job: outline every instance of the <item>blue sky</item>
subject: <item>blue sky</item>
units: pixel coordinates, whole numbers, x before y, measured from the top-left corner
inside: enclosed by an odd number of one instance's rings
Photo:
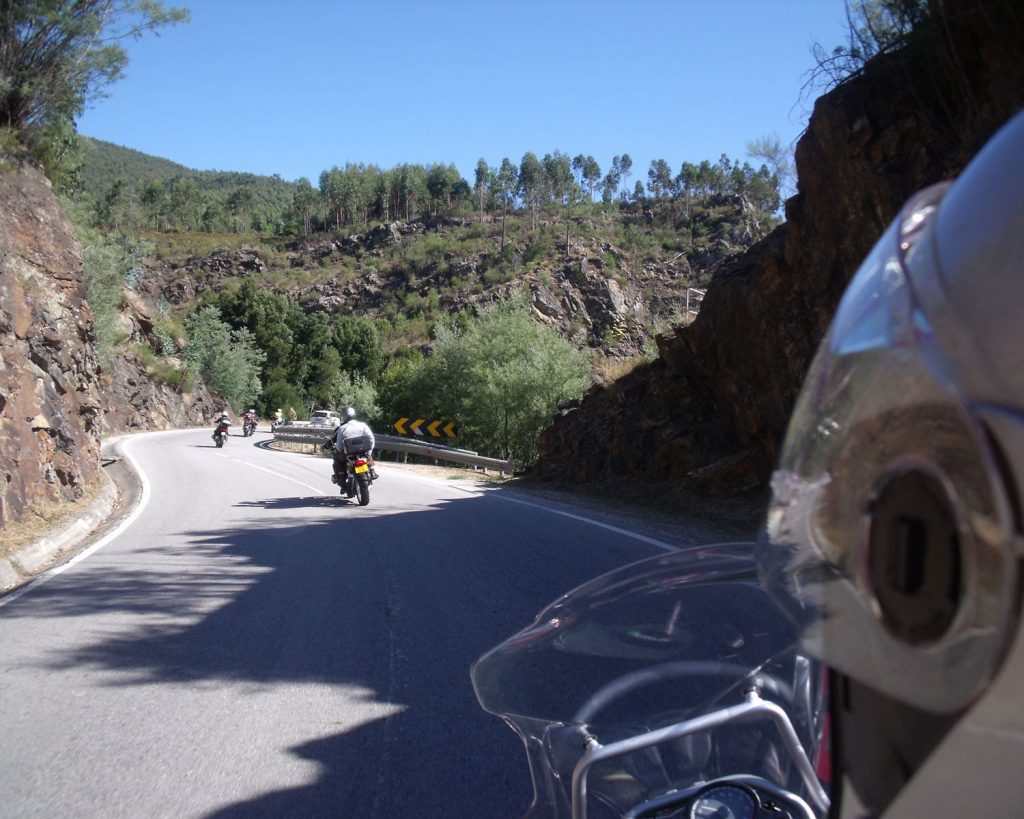
[[[645,180],[651,159],[665,158],[676,172],[683,161],[716,160],[722,153],[743,160],[748,140],[773,134],[792,144],[805,126],[812,99],[801,99],[814,41],[830,47],[843,41],[844,0],[419,0],[171,0],[190,9],[192,22],[128,44],[130,60],[125,77],[79,119],[79,132],[175,161],[194,169],[246,171],[316,182],[321,171],[346,162],[374,163],[386,169],[400,163],[453,162],[470,182],[479,156],[495,167],[507,156],[517,164],[526,151],[592,154],[606,171],[614,154],[631,154],[635,179]]]

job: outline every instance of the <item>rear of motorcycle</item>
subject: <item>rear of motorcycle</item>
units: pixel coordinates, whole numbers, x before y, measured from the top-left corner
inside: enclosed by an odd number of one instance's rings
[[[347,498],[357,497],[359,506],[369,505],[369,489],[372,479],[370,468],[369,451],[347,456],[347,472],[345,485],[343,489]]]

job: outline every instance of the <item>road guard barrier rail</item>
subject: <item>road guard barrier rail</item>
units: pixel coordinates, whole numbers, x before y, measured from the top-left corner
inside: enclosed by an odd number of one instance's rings
[[[472,451],[431,443],[427,443],[389,435],[375,435],[376,450],[410,454],[434,459],[497,470],[501,473],[513,473],[514,461],[484,457]],[[316,427],[302,422],[293,424],[278,424],[271,427],[276,440],[291,443],[301,443],[319,446],[328,441],[334,432],[333,428]]]

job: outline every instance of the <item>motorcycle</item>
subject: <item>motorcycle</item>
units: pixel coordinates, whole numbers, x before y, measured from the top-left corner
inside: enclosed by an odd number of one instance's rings
[[[246,419],[243,423],[243,437],[248,437],[252,436],[255,431],[257,427],[257,422],[253,420]]]
[[[217,447],[219,448],[223,447],[225,441],[228,436],[229,425],[225,423],[219,423],[216,428],[213,434],[213,438]]]
[[[526,817],[568,818],[653,817],[818,819],[828,813],[829,758],[827,694],[824,667],[801,652],[794,625],[771,601],[757,579],[750,543],[694,548],[642,561],[588,582],[542,611],[529,627],[497,646],[474,664],[471,677],[481,707],[505,720],[523,740],[534,784],[534,797]]]
[[[370,452],[368,451],[358,452],[346,456],[346,474],[341,489],[346,498],[357,497],[359,506],[369,505],[369,488],[373,478],[370,462]]]

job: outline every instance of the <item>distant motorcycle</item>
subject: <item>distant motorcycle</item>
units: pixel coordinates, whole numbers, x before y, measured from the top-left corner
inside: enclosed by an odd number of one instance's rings
[[[255,431],[257,427],[257,422],[254,420],[250,420],[246,419],[243,424],[243,436],[248,437],[252,436]]]
[[[228,435],[229,424],[222,422],[217,424],[217,426],[213,434],[216,446],[219,448],[223,447],[225,441]]]

